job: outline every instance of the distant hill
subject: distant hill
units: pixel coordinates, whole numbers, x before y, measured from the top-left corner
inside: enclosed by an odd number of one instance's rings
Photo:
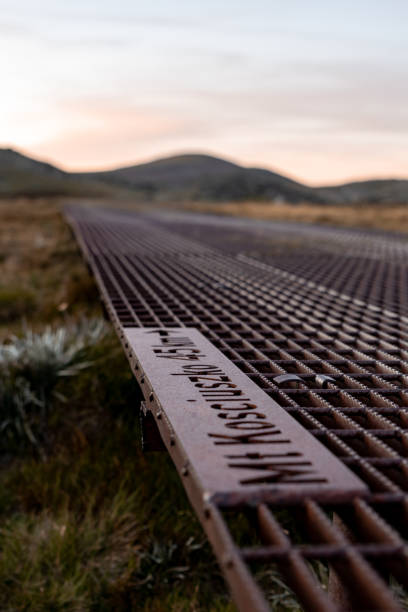
[[[253,200],[294,203],[307,202],[322,204],[342,204],[359,203],[382,204],[408,204],[408,180],[373,180],[350,183],[342,185],[313,188],[266,169],[244,167],[226,160],[203,154],[189,154],[170,157],[147,163],[98,172],[72,173],[65,172],[50,164],[35,160],[12,149],[0,149],[0,197],[17,195],[122,196],[137,200],[163,202],[170,200],[242,201]]]
[[[319,188],[313,188],[268,170],[256,168],[246,168],[222,159],[202,154],[191,154],[170,157],[147,163],[101,172],[87,173],[83,175],[94,180],[103,181],[110,185],[125,186],[142,197],[157,200],[173,199],[210,200],[262,200],[285,201],[290,203],[309,202],[323,204],[345,204],[361,202],[370,203],[408,203],[408,180],[373,180]]]
[[[318,189],[320,195],[332,203],[348,203],[352,204],[365,202],[366,203],[377,204],[408,203],[408,180],[396,179],[388,179],[378,180],[357,181],[337,186],[324,187]]]
[[[51,164],[35,160],[12,149],[0,149],[0,197],[19,196],[38,196],[42,195],[55,196],[65,195],[70,196],[99,196],[108,195],[114,191],[105,184],[81,178],[61,170]]]
[[[323,197],[313,189],[276,173],[264,169],[246,168],[222,159],[202,154],[193,154],[170,157],[147,163],[104,172],[87,173],[83,176],[111,184],[125,186],[143,196],[157,200],[173,199],[192,200],[246,200],[250,199],[283,200],[290,202],[310,201],[323,203]]]

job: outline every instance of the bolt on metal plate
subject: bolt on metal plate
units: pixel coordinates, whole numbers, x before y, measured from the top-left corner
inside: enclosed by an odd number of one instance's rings
[[[402,610],[394,594],[408,589],[408,551],[405,536],[408,503],[408,244],[405,238],[361,231],[339,230],[284,222],[255,222],[247,219],[157,211],[153,215],[71,206],[64,209],[86,261],[95,277],[105,307],[123,344],[146,401],[146,409],[178,469],[187,494],[210,541],[240,612],[265,612],[269,607],[250,571],[250,562],[262,563],[266,570],[272,561],[290,585],[305,611],[339,612],[345,600],[352,610]],[[367,488],[344,503],[332,503],[319,497],[312,500],[307,489],[298,499],[293,483],[239,483],[235,488],[240,469],[252,472],[253,462],[259,463],[268,448],[268,443],[253,452],[253,444],[243,443],[236,454],[245,454],[251,469],[223,465],[220,481],[234,470],[236,475],[228,481],[226,496],[203,491],[204,484],[212,486],[211,473],[196,472],[197,458],[211,452],[216,460],[219,452],[233,455],[228,444],[208,446],[206,419],[204,431],[193,428],[189,417],[209,407],[199,390],[199,397],[177,392],[167,383],[144,371],[124,336],[127,328],[173,329],[196,328],[273,403],[266,403],[276,417],[276,404],[302,427],[301,446],[312,436],[343,464],[361,478]],[[248,529],[245,538],[254,532],[262,539],[241,549],[228,525],[228,518],[245,515]],[[322,589],[308,562],[318,560],[329,568],[329,590]],[[296,534],[291,533],[282,516],[296,518]],[[222,432],[233,419],[214,417]],[[262,468],[261,480],[270,475],[269,467]],[[267,497],[267,504],[254,495],[259,492]],[[221,457],[236,462],[243,458]],[[268,407],[263,414],[270,419]]]
[[[265,393],[203,336],[198,330],[191,328],[126,328],[124,334],[133,358],[137,360],[147,385],[153,389],[156,403],[165,415],[191,465],[190,472],[194,474],[199,488],[225,504],[236,503],[237,499],[275,502],[293,500],[306,496],[325,501],[344,501],[367,491],[366,485],[269,396]]]

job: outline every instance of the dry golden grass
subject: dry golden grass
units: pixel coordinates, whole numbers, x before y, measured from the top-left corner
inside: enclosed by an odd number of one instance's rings
[[[136,384],[117,339],[112,332],[90,348],[85,357],[89,367],[78,370],[75,376],[60,377],[53,388],[57,393],[48,394],[46,412],[36,404],[29,407],[37,436],[37,445],[29,444],[24,437],[27,427],[16,428],[17,434],[6,439],[4,421],[22,423],[4,389],[18,392],[16,375],[3,368],[0,378],[3,402],[1,415],[2,443],[0,458],[0,610],[5,612],[28,611],[117,611],[234,612],[215,561],[197,520],[189,505],[176,471],[166,455],[147,457],[141,453],[138,409],[140,398]],[[101,314],[97,291],[59,210],[58,201],[44,200],[0,201],[0,339],[21,332],[23,316],[30,330],[42,332],[49,323],[63,331],[65,323],[93,314]],[[33,397],[43,401],[56,366],[54,352],[49,350],[48,366],[25,380]],[[280,589],[283,598],[288,599],[287,590]]]
[[[78,255],[77,247],[61,214],[62,200],[47,198],[0,200],[0,341],[10,334],[21,331],[22,321],[27,320],[35,331],[45,321],[58,324],[83,315],[93,316],[97,297],[95,286]],[[247,202],[239,203],[225,202],[215,203],[193,202],[160,204],[161,209],[209,213],[230,216],[238,216],[258,219],[292,221],[348,227],[357,227],[395,231],[408,233],[408,206],[320,206],[305,203],[298,205]],[[130,200],[124,201],[92,200],[85,203],[92,206],[106,206],[138,211],[149,211],[159,206],[152,203],[141,204]]]
[[[18,332],[21,328],[22,318],[30,322],[30,327],[36,330],[37,324],[43,326],[45,320],[50,323],[59,323],[66,322],[67,318],[74,319],[78,316],[91,316],[95,313],[96,289],[79,256],[76,244],[72,238],[59,210],[58,201],[50,199],[42,199],[30,200],[0,200],[0,264],[1,268],[0,287],[0,340],[5,338],[11,332]]]
[[[408,206],[396,205],[379,206],[371,205],[324,206],[305,203],[297,205],[289,204],[280,204],[253,202],[245,202],[205,203],[195,202],[176,206],[185,210],[232,216],[240,216],[258,219],[300,222],[347,227],[358,227],[370,229],[393,231],[408,233]]]
[[[258,219],[299,222],[343,227],[372,229],[408,233],[408,205],[378,205],[370,204],[348,205],[319,205],[308,203],[294,204],[250,201],[242,202],[186,202],[180,201],[142,202],[130,197],[118,199],[88,199],[84,202],[87,206],[94,207],[102,206],[139,212],[148,212],[155,209],[174,210],[207,213],[225,216],[237,216]],[[75,203],[75,200],[67,200]]]
[[[0,470],[0,584],[0,609],[5,611],[26,610],[89,610],[203,612],[232,612],[234,608],[229,599],[212,555],[186,498],[176,472],[166,456],[144,457],[138,447],[137,395],[132,375],[115,338],[110,337],[91,354],[92,368],[84,369],[78,377],[67,379],[60,391],[70,402],[53,405],[50,427],[52,450],[45,461],[29,454],[3,463]],[[0,338],[17,329],[23,313],[33,329],[98,312],[97,293],[59,211],[58,201],[45,200],[0,202],[0,263],[2,267],[0,282],[0,317],[2,290],[5,321],[0,322]],[[405,210],[376,211],[375,225],[372,210],[361,209],[348,213],[347,209],[243,203],[234,204],[190,205],[189,209],[252,217],[408,230],[408,216]],[[293,612],[299,608],[272,568],[258,576],[268,593],[273,609]],[[234,529],[239,538],[241,525],[237,522]],[[376,224],[384,212],[384,222]]]

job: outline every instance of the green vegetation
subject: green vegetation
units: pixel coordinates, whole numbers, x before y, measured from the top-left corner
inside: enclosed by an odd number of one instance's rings
[[[114,335],[98,333],[99,341],[95,343],[95,326],[91,344],[78,334],[76,339],[66,331],[32,336],[20,341],[28,355],[19,372],[25,372],[31,393],[48,400],[48,417],[33,445],[18,447],[16,436],[3,454],[6,464],[1,473],[0,581],[4,586],[0,593],[0,610],[151,610],[172,609],[187,610],[232,610],[213,557],[187,501],[177,476],[166,455],[145,458],[140,452],[137,410],[139,399],[136,385]],[[62,350],[54,351],[55,367],[51,374],[52,386],[44,387],[44,368],[31,369],[30,352],[33,345],[42,346],[47,356],[41,363],[51,367],[50,339],[65,336]],[[37,409],[37,402],[29,405]]]
[[[120,346],[109,325],[102,321],[98,294],[56,205],[49,200],[1,202],[0,260],[2,264],[2,288],[0,295],[0,609],[5,612],[28,611],[117,611],[233,612],[234,608],[213,555],[168,456],[164,453],[141,454],[138,415],[140,394]],[[267,593],[273,610],[297,612],[300,608],[272,564],[256,574]],[[257,536],[251,533],[245,515],[233,519],[231,529],[241,545],[251,545]],[[300,527],[289,514],[279,517],[292,536]],[[311,567],[323,584],[327,586],[327,569],[317,562]],[[397,597],[405,606],[406,594],[395,585]]]
[[[146,457],[140,452],[138,415],[139,391],[115,336],[101,320],[84,320],[78,324],[36,334],[28,332],[20,338],[14,337],[0,347],[0,381],[7,393],[3,393],[0,415],[0,428],[3,434],[0,450],[3,464],[0,474],[0,581],[5,586],[0,595],[0,610],[163,610],[231,612],[235,609],[230,601],[213,555],[195,516],[188,503],[180,481],[166,454],[152,454]],[[257,576],[270,597],[273,610],[296,611],[300,608],[274,568],[263,569]],[[252,544],[256,536],[248,527],[247,517],[231,517],[231,528],[242,546]],[[290,519],[287,515],[281,517],[284,523]]]
[[[165,453],[145,455],[141,454],[138,418],[139,391],[115,336],[101,323],[83,321],[80,325],[13,339],[0,349],[0,379],[7,383],[7,376],[25,382],[15,395],[7,413],[1,412],[1,418],[19,422],[3,441],[0,477],[0,609],[5,611],[28,610],[76,610],[129,610],[197,612],[232,612],[236,609],[230,601],[216,562],[169,458]],[[269,591],[273,609],[293,611],[300,609],[274,569],[258,575]],[[244,521],[238,520],[234,530],[243,530]],[[25,408],[24,419],[19,409],[20,403]],[[24,390],[24,404],[17,399]]]
[[[0,399],[1,403],[0,420],[0,451],[24,449],[27,444],[35,445],[40,453],[44,453],[44,443],[40,443],[47,434],[49,415],[55,398],[65,400],[64,396],[57,392],[56,388],[60,378],[75,376],[83,369],[92,365],[92,361],[87,361],[87,355],[93,345],[102,339],[107,330],[103,321],[84,321],[79,325],[60,328],[54,332],[48,328],[41,334],[34,334],[29,330],[21,338],[13,336],[9,342],[0,347]]]
[[[102,183],[97,180],[91,180],[65,172],[52,165],[28,157],[14,150],[0,148],[0,199],[3,198],[23,196],[36,198],[46,196],[51,197],[55,196],[76,197],[107,197],[121,193],[118,189]]]
[[[0,204],[4,295],[12,295],[10,310],[0,319],[0,425],[0,609],[6,611],[171,610],[232,612],[233,608],[213,555],[167,454],[141,454],[138,415],[139,391],[112,328],[103,322],[94,284],[56,207],[51,202],[13,202]],[[35,297],[29,308],[14,313],[19,291],[8,290],[19,277],[21,295]]]
[[[401,179],[369,180],[328,187],[313,187],[295,181],[288,177],[266,169],[244,167],[223,159],[203,154],[184,154],[158,159],[151,162],[104,171],[79,173],[68,173],[54,166],[29,157],[13,149],[0,149],[0,198],[23,197],[64,197],[113,198],[134,205],[136,199],[139,203],[162,204],[170,202],[179,207],[180,202],[207,203],[217,204],[225,202],[243,204],[253,202],[271,207],[287,201],[289,210],[293,204],[316,205],[326,208],[335,207],[369,205],[370,209],[395,205],[405,208],[408,201],[408,180]]]

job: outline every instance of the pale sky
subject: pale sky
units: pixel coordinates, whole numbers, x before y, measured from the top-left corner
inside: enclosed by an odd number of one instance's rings
[[[408,177],[408,0],[340,0],[336,2],[305,0],[150,0],[69,0],[0,0],[0,146],[11,146],[71,170],[104,168],[134,163],[179,152],[208,152],[242,163],[271,168],[314,185],[368,177]]]

